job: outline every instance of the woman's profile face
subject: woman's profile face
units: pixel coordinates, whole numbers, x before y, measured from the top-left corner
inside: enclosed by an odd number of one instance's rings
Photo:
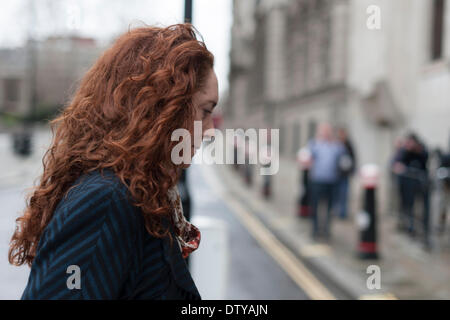
[[[205,137],[209,136],[209,132],[205,134],[208,129],[214,129],[213,121],[212,116],[212,112],[218,101],[218,81],[215,73],[213,69],[211,69],[208,74],[205,85],[198,92],[194,94],[193,98],[193,102],[196,112],[194,119],[196,121],[202,121],[202,141]],[[193,156],[195,152],[201,145],[201,141],[199,141],[199,145],[194,144],[196,139],[192,139],[192,150],[191,155]]]

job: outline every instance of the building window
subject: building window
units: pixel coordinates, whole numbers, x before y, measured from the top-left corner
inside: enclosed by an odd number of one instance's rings
[[[444,8],[445,0],[433,0],[432,11],[432,24],[431,47],[431,58],[433,61],[442,58],[443,44],[443,37],[444,15]]]
[[[307,33],[308,19],[307,4],[303,2],[292,2],[287,10],[286,17],[286,30],[285,34],[286,50],[286,57],[285,72],[287,79],[288,96],[293,97],[297,97],[306,91],[305,86],[307,79],[306,60],[307,62]]]
[[[19,86],[20,80],[18,79],[10,78],[8,79],[4,79],[4,91],[5,93],[4,98],[5,102],[17,102],[19,99]]]
[[[266,76],[265,72],[266,58],[265,46],[266,42],[266,21],[267,17],[262,14],[256,15],[256,28],[253,47],[254,49],[254,56],[255,58],[251,76],[251,82],[250,105],[256,105],[264,100],[265,94],[265,86]]]
[[[299,96],[307,92],[316,90],[327,85],[328,79],[330,75],[331,33],[331,13],[333,6],[331,0],[315,0],[313,1],[292,1],[287,8],[286,17],[286,52],[286,71],[288,86],[288,92],[291,97]]]

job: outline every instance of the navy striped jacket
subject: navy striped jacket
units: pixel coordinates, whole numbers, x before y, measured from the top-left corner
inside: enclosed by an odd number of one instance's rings
[[[102,173],[95,171],[82,176],[76,181],[75,185],[59,203],[50,222],[42,235],[38,245],[37,252],[22,299],[187,299],[198,300],[200,296],[187,267],[175,238],[171,244],[168,238],[160,239],[153,237],[146,231],[142,214],[139,208],[132,205],[128,197],[129,192],[112,170],[105,169]]]

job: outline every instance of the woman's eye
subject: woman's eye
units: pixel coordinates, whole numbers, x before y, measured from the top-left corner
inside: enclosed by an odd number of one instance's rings
[[[204,113],[203,114],[203,118],[206,118],[207,115],[212,113],[213,112],[206,109],[203,109]]]

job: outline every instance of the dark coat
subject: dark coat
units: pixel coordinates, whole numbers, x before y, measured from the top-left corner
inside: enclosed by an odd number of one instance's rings
[[[201,297],[194,283],[175,237],[173,237],[172,247],[168,238],[161,239],[151,236],[145,229],[143,216],[139,208],[132,205],[126,188],[111,170],[105,169],[101,175],[99,171],[94,171],[79,178],[75,185],[59,203],[50,222],[46,228],[39,242],[37,252],[22,299],[190,299],[197,300]],[[80,288],[69,289],[68,283],[74,284],[74,271],[69,266],[80,267]]]

